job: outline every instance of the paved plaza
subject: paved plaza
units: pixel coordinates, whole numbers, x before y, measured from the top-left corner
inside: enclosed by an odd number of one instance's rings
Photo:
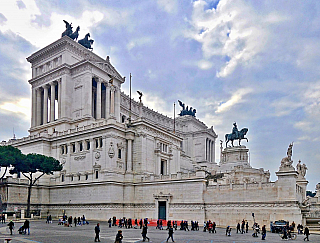
[[[46,224],[44,220],[40,220],[36,221],[31,221],[30,235],[19,235],[17,230],[24,222],[16,222],[14,235],[11,237],[7,229],[6,225],[0,225],[0,242],[4,242],[4,239],[10,238],[12,239],[11,243],[27,242],[52,243],[75,243],[94,242],[94,227],[97,222],[92,221],[89,225],[73,227],[69,227],[59,226],[55,220],[52,224]],[[201,242],[205,243],[218,242],[242,243],[249,242],[263,242],[267,243],[276,242],[287,242],[280,239],[278,234],[267,233],[267,237],[265,241],[261,240],[261,235],[257,238],[251,237],[252,231],[247,234],[236,234],[233,228],[230,238],[225,235],[225,229],[221,228],[217,228],[217,234],[209,234],[208,232],[198,231],[175,231],[174,236],[175,242],[180,243],[192,243]],[[108,243],[113,243],[115,238],[116,232],[120,229],[116,227],[109,228],[106,222],[100,222],[101,234],[101,242]],[[155,227],[149,227],[148,236],[151,242],[161,243],[166,241],[169,233],[165,230],[156,230]],[[141,231],[140,229],[122,229],[124,237],[123,243],[130,242],[142,242]],[[310,237],[310,242],[320,242],[320,235],[312,234]],[[303,242],[303,235],[298,235],[297,239],[293,242]]]

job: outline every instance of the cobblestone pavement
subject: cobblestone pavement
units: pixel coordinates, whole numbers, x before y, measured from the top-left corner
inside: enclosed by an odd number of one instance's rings
[[[15,225],[14,235],[10,236],[6,226],[0,224],[0,241],[1,243],[8,238],[12,239],[11,243],[18,243],[22,242],[31,243],[75,243],[94,242],[94,227],[97,222],[93,221],[88,225],[74,227],[66,227],[57,225],[57,221],[54,221],[53,224],[46,224],[44,220],[42,221],[31,221],[30,235],[22,235],[18,234],[17,230],[24,222],[16,222]],[[252,231],[247,234],[236,234],[234,229],[233,229],[230,237],[225,235],[225,229],[218,228],[216,234],[209,234],[208,232],[198,231],[183,231],[177,230],[174,234],[174,240],[178,243],[201,243],[224,242],[234,243],[261,242],[267,243],[276,242],[288,242],[284,240],[281,240],[278,234],[267,233],[267,237],[265,241],[261,240],[261,235],[257,238],[251,237]],[[115,227],[109,228],[106,222],[100,222],[101,234],[101,242],[106,243],[114,243],[115,236],[119,228]],[[166,238],[168,237],[168,232],[165,230],[156,230],[155,227],[149,227],[148,232],[148,237],[150,238],[150,242],[161,243],[166,242]],[[136,242],[142,242],[141,231],[140,229],[122,229],[124,237],[123,243]],[[310,237],[310,242],[320,242],[320,235],[312,234]],[[303,242],[303,235],[298,235],[297,239],[292,242]]]

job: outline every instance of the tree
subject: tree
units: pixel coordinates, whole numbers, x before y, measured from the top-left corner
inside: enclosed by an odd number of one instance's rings
[[[0,180],[2,180],[6,174],[7,171],[10,166],[13,166],[23,160],[23,155],[19,149],[9,145],[10,146],[0,146],[0,167],[4,167],[5,169],[5,170],[2,175],[1,174]]]
[[[24,155],[24,159],[20,160],[20,162],[15,164],[13,169],[9,170],[11,174],[15,174],[21,173],[29,180],[28,187],[27,209],[26,212],[27,217],[30,217],[30,208],[31,194],[32,188],[35,184],[43,175],[47,174],[47,175],[51,174],[55,171],[61,171],[63,167],[62,166],[59,161],[52,157],[49,157],[44,155],[31,153],[32,154]]]

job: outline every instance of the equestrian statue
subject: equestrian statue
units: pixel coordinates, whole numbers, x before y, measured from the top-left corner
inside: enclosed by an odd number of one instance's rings
[[[232,147],[234,146],[233,143],[234,140],[239,140],[239,147],[241,144],[241,140],[244,139],[248,142],[248,138],[245,137],[248,131],[248,128],[244,128],[239,131],[237,127],[236,121],[235,123],[234,121],[233,126],[234,126],[231,134],[227,134],[225,135],[226,147],[227,147],[228,142],[231,141]]]

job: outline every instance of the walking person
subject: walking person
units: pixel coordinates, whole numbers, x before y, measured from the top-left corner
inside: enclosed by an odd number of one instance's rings
[[[171,237],[172,241],[173,242],[174,242],[173,235],[174,231],[172,227],[170,227],[168,233],[169,236],[168,237],[166,241],[168,242],[168,241]]]
[[[122,236],[122,232],[123,231],[119,230],[116,236],[115,243],[122,243],[123,235]]]
[[[10,235],[12,235],[12,233],[14,226],[14,222],[11,220],[7,226],[8,226],[10,231]]]
[[[74,224],[76,228],[77,222],[77,217],[74,217]]]
[[[236,233],[240,232],[241,233],[240,227],[240,223],[238,221],[237,228],[237,232]]]
[[[307,241],[309,241],[309,237],[310,233],[308,227],[305,227],[304,234],[306,237],[305,236],[304,241],[307,239]]]
[[[247,220],[246,225],[246,233],[248,233],[249,225]]]
[[[262,228],[262,240],[265,240],[266,236],[266,226],[265,224]]]
[[[141,232],[143,239],[144,242],[147,238],[148,240],[149,241],[150,241],[149,237],[147,237],[147,225],[144,225],[142,230],[142,234]]]
[[[100,237],[99,239],[100,231],[100,227],[98,222],[97,225],[95,227],[95,237],[94,241],[97,242],[97,241],[100,242]]]
[[[28,235],[30,235],[30,223],[28,219],[26,219],[23,226],[25,235],[26,234],[28,230]]]

